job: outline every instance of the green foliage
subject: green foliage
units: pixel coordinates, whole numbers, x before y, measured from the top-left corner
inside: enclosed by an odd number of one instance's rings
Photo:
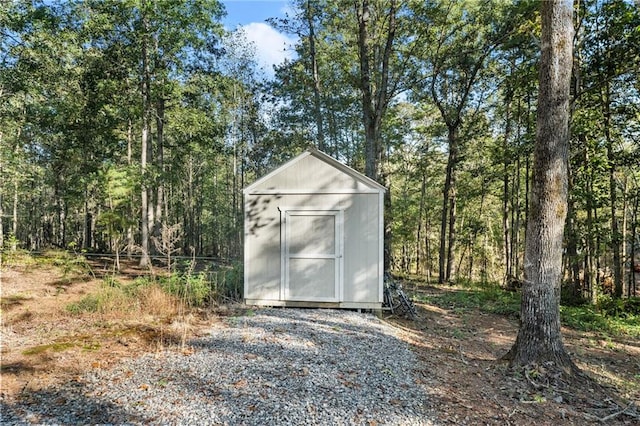
[[[599,301],[597,306],[588,305],[576,306],[561,306],[561,320],[564,325],[582,331],[590,331],[608,334],[613,336],[620,335],[626,335],[634,337],[640,337],[640,298],[616,299],[604,295]],[[518,292],[505,291],[497,285],[489,283],[484,284],[471,282],[466,282],[453,288],[443,287],[443,292],[436,295],[421,297],[422,301],[447,309],[459,312],[469,309],[477,309],[486,312],[514,317],[518,317],[520,312],[520,296]]]
[[[71,253],[67,251],[59,250],[50,250],[44,253],[41,259],[45,264],[49,264],[60,268],[63,274],[63,279],[67,280],[76,277],[84,278],[85,277],[93,276],[93,272],[90,265],[87,260],[83,255]]]
[[[72,342],[58,342],[50,344],[37,346],[26,349],[21,353],[24,355],[38,355],[50,350],[53,352],[61,352],[72,348],[76,346],[76,344]]]
[[[209,299],[211,292],[211,286],[205,273],[192,274],[174,273],[170,275],[171,276],[159,278],[159,283],[162,288],[169,293],[177,296],[189,306],[203,306]]]
[[[212,298],[218,302],[233,301],[238,301],[242,298],[243,282],[243,265],[237,262],[228,267],[224,267],[217,271],[211,273],[211,280],[213,288]]]
[[[28,267],[33,265],[37,263],[33,257],[27,250],[19,249],[14,250],[10,248],[12,246],[8,245],[4,249],[0,248],[0,271],[4,268],[21,267]]]
[[[177,297],[190,307],[201,307],[211,303],[222,303],[230,301],[238,301],[242,298],[243,278],[241,264],[237,263],[230,266],[224,267],[214,271],[202,271],[194,274],[188,270],[184,272],[176,272],[166,276],[158,277],[144,277],[136,279],[132,285],[123,287],[124,292],[135,293],[136,289],[151,285],[158,285],[166,292]]]
[[[627,318],[640,317],[640,297],[636,297],[621,299],[616,299],[608,295],[603,295],[598,300],[596,306],[597,311],[608,317],[615,317],[623,319]]]
[[[454,309],[479,309],[485,312],[517,317],[520,312],[520,294],[515,292],[509,292],[502,289],[496,284],[491,283],[479,284],[471,282],[464,282],[464,283],[450,290],[437,295],[425,297],[423,300],[443,308]]]
[[[634,314],[630,314],[623,316],[610,316],[591,305],[578,306],[580,307],[568,306],[561,306],[561,316],[563,324],[572,328],[583,331],[589,331],[613,335],[626,335],[637,338],[640,337],[640,315]]]
[[[101,296],[92,294],[84,297],[78,302],[73,302],[66,306],[65,310],[70,313],[73,314],[92,313],[99,312],[104,300]]]

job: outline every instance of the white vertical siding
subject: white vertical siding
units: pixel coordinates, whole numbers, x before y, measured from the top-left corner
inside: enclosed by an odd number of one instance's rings
[[[382,287],[382,187],[344,166],[336,167],[335,160],[326,161],[308,153],[301,155],[299,161],[292,161],[251,186],[245,193],[245,299],[257,301],[282,301],[284,296],[282,290],[283,279],[282,270],[281,212],[279,208],[292,208],[330,210],[340,210],[344,216],[342,231],[343,245],[341,302],[356,304],[379,304]],[[310,284],[303,274],[293,274],[301,282],[294,288],[296,299],[302,299]],[[308,289],[310,298],[317,296],[315,289]]]

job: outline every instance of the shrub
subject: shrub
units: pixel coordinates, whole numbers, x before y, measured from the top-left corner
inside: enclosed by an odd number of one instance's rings
[[[230,300],[233,301],[238,301],[242,299],[243,279],[243,273],[242,264],[237,263],[230,266],[211,273],[212,289],[213,287],[212,299],[219,303],[223,303]]]
[[[72,314],[93,313],[98,312],[101,304],[100,299],[98,295],[88,295],[79,301],[71,303],[65,307],[66,311]]]
[[[608,295],[604,295],[599,298],[596,305],[597,308],[603,315],[622,318],[626,318],[630,316],[635,316],[640,315],[640,298],[636,297],[624,299],[615,299]]]

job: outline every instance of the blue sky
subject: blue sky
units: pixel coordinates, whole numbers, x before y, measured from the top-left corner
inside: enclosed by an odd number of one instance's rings
[[[224,22],[227,27],[232,28],[238,25],[245,25],[251,23],[265,23],[266,18],[275,17],[282,17],[289,3],[287,0],[222,0],[227,11],[227,15]]]
[[[267,23],[265,19],[276,17],[284,17],[286,12],[289,8],[289,1],[285,0],[221,0],[227,11],[227,15],[222,22],[229,31],[241,27],[245,34],[247,39],[255,45],[258,62],[264,69],[269,76],[273,75],[272,68],[274,64],[278,64],[288,58],[292,58],[292,50],[288,47],[296,41],[293,37],[279,32]]]

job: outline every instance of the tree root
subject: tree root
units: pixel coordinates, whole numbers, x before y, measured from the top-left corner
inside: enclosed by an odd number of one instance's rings
[[[637,413],[633,412],[629,412],[630,409],[635,408],[635,404],[636,403],[632,402],[631,403],[627,405],[627,407],[622,410],[619,411],[611,414],[602,418],[597,418],[598,421],[603,423],[613,419],[618,416],[624,414],[637,419],[640,419],[640,415]]]

